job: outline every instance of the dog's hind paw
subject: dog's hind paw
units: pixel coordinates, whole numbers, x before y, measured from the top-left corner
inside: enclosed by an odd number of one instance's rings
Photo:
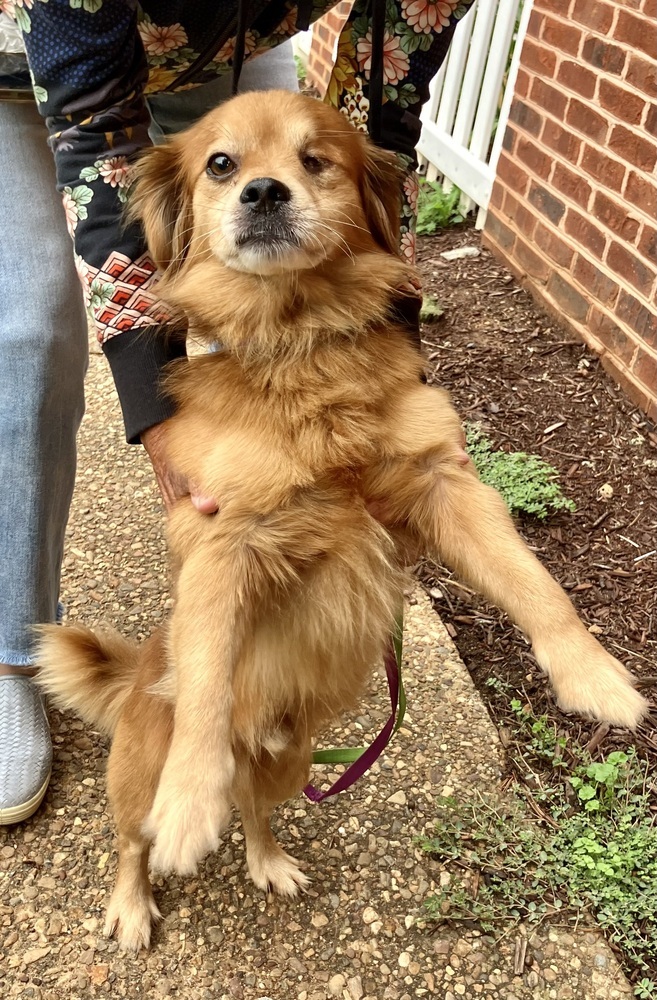
[[[249,856],[247,861],[250,875],[256,886],[266,892],[274,892],[279,895],[291,898],[307,888],[310,884],[310,880],[301,870],[296,860],[286,853],[278,846],[263,856]]]
[[[152,895],[137,894],[129,896],[118,887],[112,895],[107,910],[104,931],[106,937],[116,937],[121,951],[138,953],[141,949],[148,949],[153,925],[161,919],[161,915]]]

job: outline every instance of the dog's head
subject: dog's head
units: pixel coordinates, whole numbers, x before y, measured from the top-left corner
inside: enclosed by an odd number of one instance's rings
[[[150,250],[166,278],[172,277],[189,263],[211,257],[232,270],[263,275],[314,268],[324,261],[379,249],[397,255],[401,181],[401,171],[395,155],[374,146],[339,113],[318,101],[284,91],[251,92],[231,100],[164,145],[149,151],[137,164],[130,213],[143,221]]]

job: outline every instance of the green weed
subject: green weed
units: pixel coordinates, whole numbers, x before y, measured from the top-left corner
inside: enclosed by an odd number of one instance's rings
[[[450,863],[451,882],[426,901],[427,910],[433,919],[473,922],[488,931],[522,921],[536,924],[557,914],[562,922],[593,918],[624,954],[631,970],[641,977],[634,988],[638,998],[657,998],[657,826],[650,799],[654,792],[645,768],[633,749],[610,752],[604,760],[596,761],[583,749],[567,745],[545,717],[537,718],[517,700],[510,704],[517,723],[516,742],[521,749],[521,769],[532,774],[531,788],[517,785],[517,793],[503,804],[488,797],[466,802],[440,799],[435,835],[421,843],[425,850]],[[525,802],[530,796],[545,820],[540,824],[529,821]]]
[[[444,310],[437,299],[431,296],[424,296],[420,313],[420,322],[429,324],[435,322],[443,316]]]
[[[418,204],[417,229],[418,235],[430,235],[441,229],[463,222],[464,218],[459,207],[461,192],[457,187],[452,187],[449,192],[445,192],[440,183],[428,181],[420,177]]]
[[[558,475],[556,470],[537,456],[521,452],[507,452],[496,450],[477,424],[468,424],[466,428],[466,447],[483,482],[495,488],[501,495],[512,513],[532,515],[542,519],[559,510],[573,511],[577,508],[571,499],[564,497],[557,481]]]

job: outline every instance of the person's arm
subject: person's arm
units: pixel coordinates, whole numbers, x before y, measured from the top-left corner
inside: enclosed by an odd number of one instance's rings
[[[58,187],[62,194],[68,228],[73,239],[76,265],[99,342],[110,364],[122,407],[128,441],[137,442],[146,431],[172,415],[174,405],[160,390],[160,374],[166,363],[185,354],[185,331],[181,324],[172,323],[153,289],[157,276],[139,225],[126,225],[123,213],[127,190],[129,163],[141,149],[150,144],[148,129],[150,119],[143,93],[149,71],[137,27],[138,14],[136,0],[98,0],[73,7],[69,0],[36,0],[31,7],[21,7],[21,26],[39,109],[45,118],[56,163]]]

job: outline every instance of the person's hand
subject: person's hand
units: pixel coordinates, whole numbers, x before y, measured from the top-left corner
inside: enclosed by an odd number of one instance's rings
[[[166,453],[166,436],[167,432],[166,421],[149,428],[141,434],[141,440],[150,458],[165,508],[169,511],[177,500],[186,496],[191,496],[191,501],[198,511],[205,514],[215,514],[218,510],[218,505],[215,499],[204,494],[196,484],[190,482],[183,476],[169,466]]]
[[[421,281],[417,275],[409,275],[406,281],[399,285],[398,288],[402,293],[421,299],[423,294]]]

